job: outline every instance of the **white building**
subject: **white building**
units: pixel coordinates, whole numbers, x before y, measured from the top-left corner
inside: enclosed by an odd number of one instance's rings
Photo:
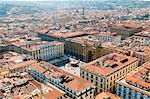
[[[64,55],[64,43],[58,42],[49,42],[45,44],[41,44],[37,46],[32,46],[29,48],[26,49],[30,52],[31,52],[31,56],[32,55],[34,59],[45,61],[47,61],[55,58],[60,57]],[[30,50],[30,48],[32,49],[34,50]]]
[[[64,56],[64,43],[55,41],[51,42],[44,41],[30,40],[30,41],[25,39],[23,40],[21,39],[12,43],[11,44],[11,50],[15,52],[17,52],[23,54],[27,54],[31,55],[33,59],[45,61],[48,61],[55,58],[59,57]]]

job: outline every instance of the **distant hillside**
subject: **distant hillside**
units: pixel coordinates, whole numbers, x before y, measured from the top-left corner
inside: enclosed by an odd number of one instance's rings
[[[10,4],[6,4],[0,3],[0,16],[14,15],[25,14],[35,13],[40,12],[40,9],[38,7],[30,6],[25,6]]]
[[[150,8],[150,1],[130,0],[67,0],[69,1],[65,0],[60,0],[62,1],[56,0],[58,1],[48,1],[34,2],[30,3],[28,2],[28,5],[35,5],[43,9],[45,8],[54,9],[81,9],[83,6],[84,5],[87,10],[93,9],[98,10],[106,10],[117,9],[118,7],[127,8]],[[27,3],[23,3],[26,4],[27,4]],[[23,4],[22,2],[21,4]]]
[[[60,0],[56,1],[41,1],[37,2],[35,1],[31,2],[23,1],[8,1],[2,2],[6,4],[1,4],[0,2],[0,16],[5,16],[10,14],[14,15],[23,14],[28,14],[38,12],[40,12],[42,8],[42,10],[46,10],[50,11],[52,10],[67,9],[69,10],[82,9],[84,4],[85,9],[88,10],[109,10],[121,8],[150,8],[150,1],[130,0],[67,0],[63,0],[59,1]]]
[[[6,4],[0,4],[0,16],[6,16],[7,15],[7,11],[9,11],[12,7],[12,5]]]

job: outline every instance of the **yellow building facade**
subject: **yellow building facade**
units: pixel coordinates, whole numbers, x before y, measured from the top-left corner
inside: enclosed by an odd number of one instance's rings
[[[138,67],[138,59],[136,58],[131,57],[118,54],[114,53],[113,54],[109,54],[105,56],[95,60],[89,63],[84,66],[81,67],[81,71],[80,73],[81,77],[87,80],[88,80],[93,83],[96,87],[96,94],[101,92],[104,91],[114,92],[115,90],[116,84],[116,80],[117,80],[122,77],[126,76],[126,74],[127,74],[133,70]],[[115,55],[116,59],[111,59],[111,57],[114,57]],[[103,61],[104,60],[106,61]]]

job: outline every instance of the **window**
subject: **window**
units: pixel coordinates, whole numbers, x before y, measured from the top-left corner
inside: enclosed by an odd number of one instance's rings
[[[84,71],[82,73],[84,76]]]
[[[107,79],[107,82],[109,82],[109,79]]]
[[[96,80],[98,80],[98,77],[96,77]]]
[[[101,84],[101,88],[103,88],[103,84]]]
[[[93,97],[91,96],[90,96],[90,99]]]
[[[110,82],[110,86],[112,86],[112,82]]]
[[[92,91],[90,91],[90,94],[92,94]]]
[[[107,89],[109,85],[107,83]]]
[[[95,83],[96,87],[98,84],[96,81]]]
[[[95,92],[99,91],[98,90],[96,86]]]
[[[100,89],[100,94],[102,91],[102,89]]]
[[[91,75],[91,78],[93,78],[93,75]]]
[[[87,80],[89,79],[87,78],[86,78]]]
[[[101,79],[101,82],[103,82],[103,79]]]

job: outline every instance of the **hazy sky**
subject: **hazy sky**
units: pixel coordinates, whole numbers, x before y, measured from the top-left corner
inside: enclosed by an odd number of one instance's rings
[[[1,1],[99,1],[97,0],[0,0]],[[103,1],[105,0],[100,0]]]
[[[63,0],[0,0],[1,1],[65,1]],[[64,0],[67,1],[74,1],[72,0]],[[83,0],[81,1],[85,1],[87,0]]]
[[[0,0],[0,1],[96,1],[96,0]],[[104,1],[104,0],[101,0],[101,1]],[[98,0],[97,0],[98,1]]]
[[[62,0],[0,0],[1,1],[64,1]],[[64,0],[67,1],[72,1],[70,0]]]

